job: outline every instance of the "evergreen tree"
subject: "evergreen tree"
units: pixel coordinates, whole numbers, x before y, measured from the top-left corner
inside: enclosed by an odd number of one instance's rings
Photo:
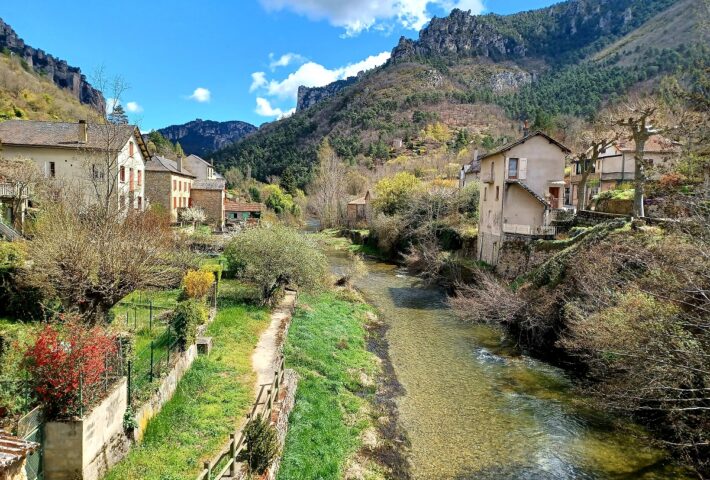
[[[123,108],[120,104],[116,104],[111,112],[108,116],[108,120],[112,123],[118,125],[124,125],[129,123],[128,116]]]

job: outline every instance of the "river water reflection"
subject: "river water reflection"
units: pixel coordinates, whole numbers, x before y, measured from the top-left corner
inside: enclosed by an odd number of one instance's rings
[[[667,460],[665,452],[651,446],[643,431],[632,426],[621,429],[608,418],[587,408],[572,392],[570,382],[561,370],[521,355],[504,342],[499,332],[491,328],[467,324],[456,319],[446,306],[444,294],[439,289],[423,287],[416,279],[394,265],[367,260],[369,273],[356,284],[388,325],[387,338],[392,365],[406,393],[398,399],[400,419],[411,441],[410,460],[414,479],[645,479],[694,478]],[[328,251],[333,270],[341,270],[349,260],[344,251]]]

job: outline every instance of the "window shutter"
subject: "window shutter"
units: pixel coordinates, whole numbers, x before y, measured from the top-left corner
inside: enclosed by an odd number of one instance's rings
[[[508,157],[505,157],[504,162],[504,172],[503,177],[504,179],[508,179],[509,177],[509,161],[510,161]]]
[[[518,161],[518,178],[522,180],[525,180],[527,176],[527,158],[519,158]]]

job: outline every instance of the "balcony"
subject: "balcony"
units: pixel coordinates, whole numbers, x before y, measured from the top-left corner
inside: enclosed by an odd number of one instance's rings
[[[0,197],[13,198],[20,197],[20,185],[13,183],[7,182],[5,183],[0,183]],[[27,188],[24,188],[21,197],[26,199],[28,195]]]
[[[555,226],[545,225],[531,225],[509,224],[503,224],[502,229],[504,233],[531,236],[553,236],[557,234],[557,229]]]
[[[493,174],[489,173],[482,173],[481,176],[481,181],[484,183],[492,184],[495,180],[495,176]]]

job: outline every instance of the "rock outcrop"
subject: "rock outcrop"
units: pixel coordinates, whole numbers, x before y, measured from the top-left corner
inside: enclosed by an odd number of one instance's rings
[[[199,156],[204,156],[210,153],[228,146],[257,129],[254,125],[240,121],[229,121],[221,122],[197,119],[181,125],[173,125],[158,130],[163,136],[173,142],[179,142],[186,154],[195,154]]]
[[[57,58],[40,49],[34,48],[26,44],[17,34],[12,27],[0,19],[0,49],[18,56],[30,67],[36,72],[45,76],[53,81],[58,87],[70,91],[81,103],[89,105],[101,111],[105,108],[105,100],[101,92],[93,87],[86,79],[79,68],[68,65],[66,61]]]
[[[327,98],[331,97],[350,85],[354,84],[358,79],[357,75],[343,80],[336,81],[322,87],[311,87],[299,86],[297,98],[297,112],[306,109]]]

